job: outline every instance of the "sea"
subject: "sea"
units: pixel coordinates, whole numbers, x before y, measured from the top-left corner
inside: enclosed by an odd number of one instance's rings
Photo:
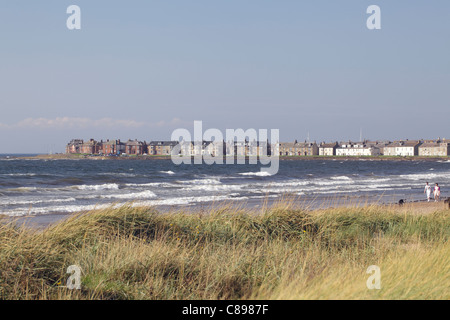
[[[176,165],[169,159],[129,160],[125,159],[115,160],[52,160],[20,159],[20,155],[0,155],[0,214],[14,217],[48,215],[57,213],[64,214],[125,204],[151,206],[165,208],[196,207],[225,202],[241,203],[247,206],[258,206],[265,201],[274,201],[287,196],[294,197],[300,201],[319,204],[328,199],[356,199],[396,203],[400,199],[411,201],[421,201],[425,199],[423,191],[427,180],[432,186],[439,182],[442,198],[450,196],[450,160],[444,158],[440,160],[385,160],[363,159],[359,160],[337,159],[300,160],[296,159],[280,160],[278,174],[272,175],[261,171],[259,165],[246,164],[222,165]]]

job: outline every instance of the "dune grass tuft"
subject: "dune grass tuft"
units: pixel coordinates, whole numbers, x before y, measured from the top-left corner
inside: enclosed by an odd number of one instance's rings
[[[12,223],[0,224],[0,299],[449,299],[450,267],[450,213],[442,209],[430,214],[418,214],[396,207],[384,207],[373,205],[314,210],[295,208],[289,204],[281,203],[256,213],[246,209],[224,206],[197,213],[179,211],[161,214],[155,208],[127,206],[97,210],[76,215],[42,231],[19,227]],[[382,286],[381,290],[367,290],[367,268],[370,264],[380,266]],[[66,272],[69,265],[77,265],[82,269],[80,290],[70,290],[65,287],[69,276]]]

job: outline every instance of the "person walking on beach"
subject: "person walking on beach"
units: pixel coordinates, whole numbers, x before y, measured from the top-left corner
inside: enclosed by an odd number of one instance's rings
[[[436,183],[434,189],[434,194],[435,202],[438,202],[440,197],[440,188],[438,184],[439,183]]]
[[[432,189],[428,182],[426,182],[426,184],[425,188],[424,193],[426,193],[427,197],[427,201],[430,202],[431,198],[431,193]]]

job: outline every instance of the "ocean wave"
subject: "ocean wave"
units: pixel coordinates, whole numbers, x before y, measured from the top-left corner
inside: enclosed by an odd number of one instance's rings
[[[156,200],[136,201],[131,203],[127,202],[123,203],[107,204],[76,205],[56,206],[22,208],[10,209],[1,213],[8,216],[19,216],[34,215],[56,213],[72,213],[85,211],[89,211],[97,209],[114,208],[118,208],[125,205],[129,205],[133,207],[146,206],[161,206],[184,205],[189,205],[199,203],[232,200],[247,200],[249,197],[239,197],[228,195],[222,196],[213,196],[191,197],[181,197]]]
[[[92,205],[73,205],[59,206],[37,207],[24,208],[8,209],[7,211],[3,211],[2,214],[9,216],[17,217],[29,215],[49,214],[54,213],[73,213],[77,212],[88,211],[96,209],[102,209],[107,208],[113,206],[111,204],[107,204],[101,205],[94,204]],[[116,205],[112,207],[118,207]]]
[[[157,195],[151,191],[147,190],[142,192],[137,193],[133,193],[115,194],[105,195],[101,195],[98,197],[105,199],[141,199],[152,198],[157,197]]]
[[[306,186],[290,187],[281,185],[275,186],[271,185],[265,186],[258,190],[246,189],[246,192],[261,193],[276,193],[280,194],[287,193],[295,193],[302,192],[310,194],[322,194],[344,192],[355,192],[378,191],[393,190],[401,188],[409,190],[413,188],[407,183],[393,183],[391,184],[352,184],[340,185],[336,184],[332,185],[322,185],[316,186],[312,185]]]
[[[330,179],[335,180],[348,180],[346,181],[352,180],[350,177],[346,176],[337,176],[335,177],[330,177]]]
[[[0,201],[0,205],[33,205],[37,204],[56,203],[73,202],[77,200],[71,196],[70,198],[56,199],[33,200],[23,200],[5,199],[1,199]]]
[[[258,176],[263,177],[272,176],[272,174],[268,172],[264,171],[259,171],[257,172],[251,172],[239,173],[239,175],[248,176]]]
[[[127,177],[135,177],[138,175],[133,173],[119,172],[105,172],[103,173],[98,173],[98,175],[105,176],[110,176]]]
[[[186,205],[199,203],[210,202],[222,201],[231,200],[248,200],[249,198],[245,196],[238,197],[229,195],[223,195],[221,196],[212,196],[190,197],[182,197],[172,198],[157,200],[152,200],[141,202],[137,202],[133,204],[136,206],[142,205],[145,206],[161,206],[182,205]]]
[[[177,181],[178,183],[183,184],[202,185],[214,185],[221,184],[221,183],[220,179],[216,178],[209,178],[207,179],[199,179],[187,180],[183,180]]]
[[[158,171],[161,173],[169,174],[170,175],[174,175],[175,173],[175,172],[168,170],[170,171]]]
[[[391,181],[393,180],[390,178],[373,177],[369,179],[364,179],[356,180],[355,183],[362,184],[368,183],[372,183],[377,182],[375,183]]]
[[[297,180],[289,181],[289,180],[285,182],[280,182],[260,183],[256,183],[253,185],[261,186],[261,187],[265,186],[276,187],[295,186],[304,186],[309,185],[315,181],[311,180]]]
[[[75,186],[76,189],[83,190],[118,190],[120,185],[113,183],[109,184],[95,185],[83,185]]]
[[[16,188],[13,188],[1,190],[4,192],[21,193],[27,193],[31,192],[36,191],[39,189],[36,187],[20,187]]]
[[[442,172],[440,173],[423,173],[413,174],[399,175],[398,177],[405,179],[418,181],[433,180],[449,180],[450,178],[450,172]]]
[[[350,190],[340,189],[324,191],[316,192],[312,192],[309,194],[316,195],[335,194],[339,194],[344,193],[348,194],[349,193],[354,193],[354,194],[370,192],[377,191],[388,191],[397,190],[394,188],[381,188],[376,190],[370,189],[354,189]]]
[[[164,182],[155,182],[153,183],[141,183],[143,184],[129,183],[125,184],[125,186],[135,188],[139,188],[156,187],[168,187],[166,188],[181,187],[177,184],[170,183]]]
[[[215,184],[211,185],[197,185],[189,187],[183,188],[180,190],[197,191],[221,191],[240,190],[247,185],[243,184],[244,185],[220,185]]]
[[[333,181],[327,180],[314,180],[316,181],[311,181],[313,185],[328,186],[339,186],[349,184],[353,184],[355,183],[351,180],[331,180]]]
[[[38,174],[34,173],[9,173],[7,174],[0,174],[2,176],[8,176],[12,177],[19,176],[17,177],[24,176],[35,176]]]

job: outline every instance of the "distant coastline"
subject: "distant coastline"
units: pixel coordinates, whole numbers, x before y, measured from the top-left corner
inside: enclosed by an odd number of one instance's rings
[[[74,154],[41,154],[37,155],[24,155],[10,156],[9,159],[32,160],[171,160],[171,156],[161,155],[130,155],[114,156],[96,155]],[[432,157],[428,156],[279,156],[280,160],[337,160],[342,160],[346,161],[349,160],[356,161],[360,160],[387,161],[429,161],[450,160],[450,156],[436,156]],[[257,158],[255,157],[247,157],[244,159]]]

